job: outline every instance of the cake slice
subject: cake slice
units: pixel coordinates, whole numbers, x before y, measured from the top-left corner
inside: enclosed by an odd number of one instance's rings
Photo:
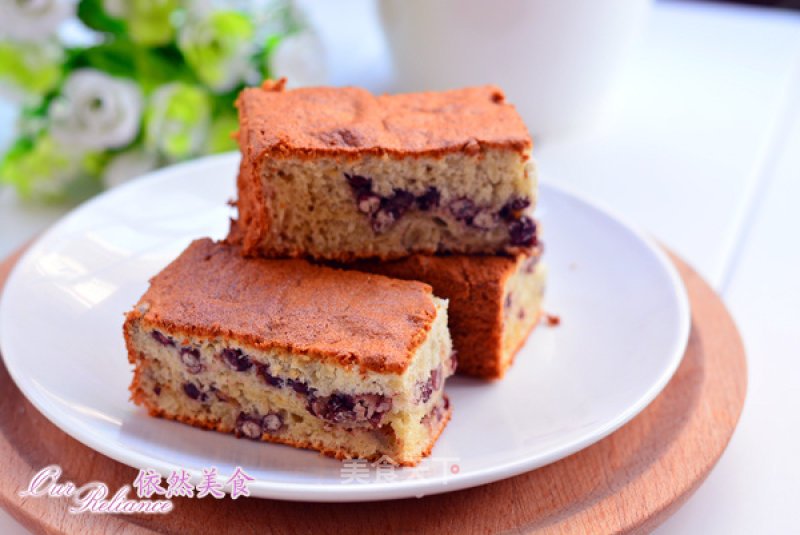
[[[403,465],[414,465],[429,452],[450,417],[449,402],[443,392],[444,380],[455,371],[451,340],[447,328],[447,302],[433,296],[430,286],[419,282],[395,280],[382,276],[315,266],[303,260],[244,259],[233,246],[206,239],[195,241],[174,261],[151,280],[150,287],[127,317],[123,327],[130,360],[136,369],[131,388],[133,402],[146,407],[151,414],[247,438],[311,448],[340,459],[351,458],[377,459],[384,455]]]
[[[238,99],[240,126],[237,137],[243,157],[238,178],[238,207],[243,234],[242,249],[247,256],[298,257],[344,261],[362,258],[397,259],[416,253],[517,253],[530,251],[536,246],[536,226],[532,216],[536,193],[536,174],[530,158],[531,139],[521,119],[496,86],[486,86],[439,92],[374,96],[362,89],[320,87],[285,90],[283,80],[243,90]]]
[[[490,379],[502,377],[513,362],[514,357],[542,316],[541,305],[545,287],[546,269],[537,250],[530,256],[519,255],[515,257],[454,255],[446,256],[417,255],[404,259],[390,262],[362,261],[348,267],[400,279],[421,281],[431,285],[436,295],[449,300],[449,329],[457,356],[459,373]]]

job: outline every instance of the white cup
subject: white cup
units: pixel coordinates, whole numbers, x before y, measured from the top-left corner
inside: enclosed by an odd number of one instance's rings
[[[494,83],[502,88],[535,137],[548,137],[586,126],[596,118],[608,96],[616,76],[646,17],[651,0],[379,0],[381,18],[390,48],[394,65],[394,89],[399,92],[447,89]]]

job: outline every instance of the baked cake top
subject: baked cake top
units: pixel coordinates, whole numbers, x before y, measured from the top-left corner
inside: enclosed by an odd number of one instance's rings
[[[190,336],[229,337],[241,343],[264,350],[275,348],[322,358],[343,365],[357,365],[362,370],[403,374],[417,349],[425,340],[437,313],[430,286],[421,282],[397,280],[382,276],[315,266],[304,260],[243,259],[234,245],[202,239],[195,241],[174,261],[150,281],[150,287],[133,310],[127,314],[128,321],[139,319],[153,327]]]
[[[369,153],[397,157],[412,155],[440,156],[452,152],[478,153],[481,147],[517,150],[526,157],[532,145],[529,133],[513,106],[506,102],[503,92],[495,86],[472,87],[458,90],[375,96],[363,89],[352,87],[337,88],[319,87],[284,90],[285,78],[277,82],[268,81],[260,88],[247,88],[242,91],[237,101],[240,119],[239,143],[243,153],[251,157],[267,154],[273,157],[355,156]]]

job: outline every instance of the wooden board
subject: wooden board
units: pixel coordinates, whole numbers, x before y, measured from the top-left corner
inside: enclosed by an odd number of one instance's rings
[[[33,408],[12,382],[4,366],[0,367],[0,505],[32,531],[46,533],[328,533],[338,535],[356,533],[537,533],[546,534],[587,533],[647,533],[674,512],[701,484],[725,448],[740,416],[746,391],[746,364],[742,343],[734,323],[718,297],[701,278],[684,263],[673,257],[688,289],[692,311],[692,329],[686,354],[673,379],[659,396],[636,418],[602,441],[559,462],[510,479],[467,490],[422,498],[360,504],[315,504],[256,499],[174,499],[174,510],[167,515],[144,516],[70,515],[66,499],[20,498],[18,493],[27,486],[33,474],[48,464],[60,464],[64,470],[63,479],[82,484],[92,481],[105,481],[113,491],[133,481],[138,471],[103,456],[64,434]],[[0,288],[16,259],[16,255],[0,265]]]

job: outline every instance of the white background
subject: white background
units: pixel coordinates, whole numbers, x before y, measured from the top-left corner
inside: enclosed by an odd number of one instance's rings
[[[749,376],[748,395],[741,421],[726,452],[702,488],[656,532],[660,534],[707,534],[800,533],[795,514],[800,497],[800,268],[800,16],[789,12],[708,4],[657,2],[642,43],[621,81],[606,114],[591,129],[561,140],[541,140],[535,151],[542,176],[588,193],[647,230],[693,265],[719,291],[741,329],[748,356]],[[377,92],[389,90],[391,68],[371,0],[304,1],[328,48],[332,84],[357,84]],[[0,187],[0,258],[7,255],[63,213],[63,208],[20,207],[11,191]],[[0,146],[9,139],[13,115],[9,106],[0,106]],[[27,533],[0,510],[0,534]]]

